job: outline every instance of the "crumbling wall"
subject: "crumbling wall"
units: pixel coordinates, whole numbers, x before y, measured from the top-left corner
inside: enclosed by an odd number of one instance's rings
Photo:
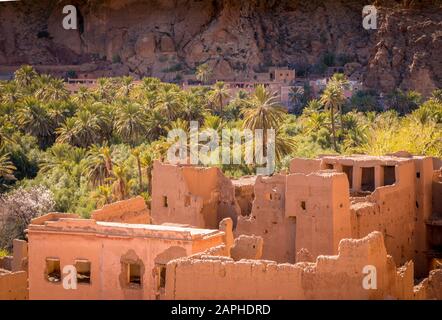
[[[262,258],[279,262],[295,262],[296,256],[295,238],[296,236],[296,222],[294,218],[285,216],[286,186],[286,175],[275,175],[271,177],[257,177],[254,190],[255,197],[253,203],[252,212],[250,216],[246,217],[239,217],[235,235],[237,237],[242,234],[249,235],[254,235],[262,237],[264,241]]]
[[[414,183],[415,191],[415,203],[410,205],[415,210],[414,225],[414,239],[411,239],[411,244],[414,248],[414,254],[413,259],[415,266],[416,277],[421,278],[428,275],[429,267],[428,251],[430,250],[428,239],[428,221],[434,212],[432,203],[433,193],[433,188],[432,184],[433,180],[433,163],[432,158],[426,157],[413,157],[414,168],[414,172],[412,173],[411,182]]]
[[[235,197],[241,209],[241,216],[249,216],[251,213],[253,204],[254,194],[254,186],[256,181],[256,177],[245,177],[235,180],[231,180],[235,188]]]
[[[433,214],[435,218],[439,218],[442,219],[442,171],[438,170],[434,171],[432,181],[432,190],[433,188],[432,197],[432,204]]]
[[[241,210],[235,198],[235,192],[231,180],[225,177],[219,168],[206,168],[183,165],[179,165],[163,164],[157,161],[154,163],[153,178],[152,205],[152,218],[154,223],[159,224],[168,222],[171,223],[185,223],[196,227],[216,229],[222,219],[230,217],[235,225]]]
[[[413,264],[409,263],[401,269],[396,269],[393,259],[387,255],[381,232],[374,232],[364,238],[359,240],[349,239],[342,240],[339,246],[339,254],[335,256],[319,256],[314,263],[278,264],[272,261],[260,260],[247,260],[235,261],[226,257],[219,257],[195,256],[171,261],[167,266],[166,299],[328,299],[383,299],[388,298],[413,299]],[[376,271],[375,277],[370,279],[376,279],[376,289],[363,286],[364,279],[368,274],[363,271],[366,266],[374,267]]]
[[[117,222],[135,224],[149,224],[151,219],[150,218],[150,212],[146,205],[145,200],[140,196],[132,199],[120,201],[118,202],[106,205],[102,208],[92,212],[91,218],[97,221]]]
[[[351,236],[351,231],[349,205],[349,189],[346,174],[329,171],[320,171],[312,174],[291,174],[287,176],[285,211],[286,218],[287,217],[296,219],[296,253],[303,248],[307,249],[312,256],[316,257],[322,254],[336,254],[340,240]]]
[[[442,197],[442,171],[434,171],[432,179],[432,187],[433,191],[432,198],[432,214],[426,222],[428,231],[427,235],[428,243],[428,258],[431,259],[431,264],[430,268],[434,268],[438,265],[442,265]]]
[[[351,210],[352,226],[352,238],[359,238],[363,237],[375,230],[382,232],[384,234],[386,250],[391,254],[397,263],[402,264],[415,258],[415,234],[416,202],[414,177],[415,175],[414,164],[411,160],[396,166],[396,181],[394,185],[378,187],[372,194],[363,199],[356,201],[350,206]]]
[[[17,239],[13,239],[13,259],[11,267],[11,271],[15,272],[20,271],[26,271],[27,273],[28,263],[28,245],[27,241]]]
[[[321,159],[311,159],[299,158],[295,158],[290,161],[289,172],[292,173],[299,173],[308,174],[324,169],[326,169],[324,164],[323,164]]]
[[[27,242],[23,240],[14,239],[13,244],[13,255],[11,258],[10,256],[0,259],[0,300],[28,300],[28,285],[27,262],[28,253],[27,248]]]
[[[241,235],[235,239],[234,244],[230,250],[230,254],[233,260],[237,261],[243,259],[261,259],[263,246],[263,241],[262,237]]]
[[[27,273],[28,272],[22,271],[13,272],[1,269],[0,270],[0,300],[27,300],[28,298]]]

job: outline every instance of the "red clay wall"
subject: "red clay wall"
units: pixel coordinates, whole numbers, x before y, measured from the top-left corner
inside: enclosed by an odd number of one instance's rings
[[[236,262],[227,257],[214,257],[200,256],[196,258],[189,257],[172,261],[167,265],[166,299],[317,299],[381,299],[390,298],[413,299],[413,264],[397,270],[393,261],[387,255],[381,233],[377,232],[359,240],[348,239],[341,241],[338,256],[319,256],[315,263],[279,264],[271,261],[257,260],[243,260]],[[362,269],[368,265],[375,266],[377,271],[377,289],[364,289],[362,283],[365,276]]]
[[[136,197],[136,198],[125,200],[110,204],[106,205],[102,208],[94,211],[91,216],[91,218],[97,221],[119,222],[123,223],[138,224],[150,224],[150,212],[146,205],[145,200],[141,197]]]
[[[286,175],[275,175],[271,177],[257,177],[254,190],[255,197],[253,203],[251,215],[247,217],[239,217],[237,226],[234,233],[237,238],[240,234],[250,235],[254,235],[262,237],[264,241],[262,258],[279,262],[289,262],[294,263],[296,259],[296,249],[295,245],[296,237],[296,222],[294,218],[285,216]]]

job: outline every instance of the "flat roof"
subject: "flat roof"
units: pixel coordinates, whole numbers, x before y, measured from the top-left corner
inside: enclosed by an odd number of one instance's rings
[[[215,236],[220,236],[225,233],[216,229],[211,229],[195,228],[187,226],[169,225],[139,224],[135,224],[112,222],[97,221],[93,219],[83,219],[67,214],[63,217],[64,214],[56,213],[50,213],[31,221],[28,227],[28,233],[49,233],[64,234],[68,233],[75,234],[93,234],[97,236],[113,236],[134,238],[139,237],[178,240],[195,240],[209,238]]]
[[[110,227],[128,228],[148,230],[156,231],[175,232],[188,232],[192,235],[208,235],[212,234],[218,230],[211,229],[204,229],[189,227],[178,226],[166,225],[140,224],[132,224],[115,222],[111,222],[97,221],[97,225],[100,225]]]
[[[407,158],[403,157],[391,156],[380,156],[360,155],[325,155],[318,158],[332,162],[341,161],[346,162],[344,161],[359,162],[373,162],[384,163],[388,164],[393,163],[407,162],[420,157]]]

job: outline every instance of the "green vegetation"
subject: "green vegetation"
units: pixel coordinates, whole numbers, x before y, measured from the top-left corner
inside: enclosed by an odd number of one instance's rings
[[[293,92],[293,98],[302,106],[296,116],[280,108],[276,95],[259,85],[251,95],[241,91],[232,98],[224,83],[220,82],[209,88],[200,86],[184,92],[178,85],[162,82],[154,78],[145,78],[138,84],[130,77],[99,79],[94,90],[82,88],[73,96],[66,91],[63,82],[46,75],[38,75],[32,67],[24,66],[16,72],[14,81],[0,82],[0,191],[4,197],[14,195],[26,198],[23,194],[43,187],[46,195],[54,200],[47,207],[60,212],[76,212],[88,218],[91,211],[108,203],[138,195],[150,199],[152,170],[154,159],[165,159],[170,144],[166,137],[171,128],[188,129],[190,121],[196,121],[204,128],[211,128],[219,132],[224,128],[275,129],[277,169],[285,169],[293,156],[312,157],[322,153],[365,153],[377,155],[403,150],[418,154],[442,156],[442,95],[440,90],[435,91],[432,97],[425,101],[416,93],[398,91],[387,98],[386,112],[377,113],[371,93],[361,94],[347,102],[342,93],[348,81],[341,75],[334,76],[320,99],[314,100],[306,86],[303,92]],[[228,176],[236,177],[255,173],[255,167],[244,163],[240,165],[219,165]],[[206,64],[198,67],[198,78],[206,83],[212,71]],[[30,217],[40,213],[29,212]]]
[[[8,251],[5,249],[0,249],[0,258],[5,257],[10,255]]]

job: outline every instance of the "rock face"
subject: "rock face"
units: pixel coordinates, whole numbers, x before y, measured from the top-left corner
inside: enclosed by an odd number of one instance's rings
[[[169,80],[191,73],[197,65],[207,62],[213,67],[215,79],[252,79],[255,73],[265,71],[270,66],[291,65],[300,70],[306,66],[315,65],[326,52],[348,57],[348,62],[362,65],[365,85],[386,92],[397,86],[417,89],[424,92],[441,86],[442,64],[441,52],[442,40],[442,9],[434,5],[426,4],[406,9],[392,1],[377,1],[379,13],[377,30],[363,30],[362,25],[362,8],[368,1],[314,0],[310,1],[294,0],[267,1],[257,0],[246,1],[226,0],[105,0],[89,1],[83,0],[44,0],[36,2],[25,1],[0,4],[0,64],[78,64],[99,60],[123,64],[133,74],[140,76],[156,76]],[[62,26],[63,15],[62,8],[68,4],[76,5],[78,12],[78,30],[64,30]]]

